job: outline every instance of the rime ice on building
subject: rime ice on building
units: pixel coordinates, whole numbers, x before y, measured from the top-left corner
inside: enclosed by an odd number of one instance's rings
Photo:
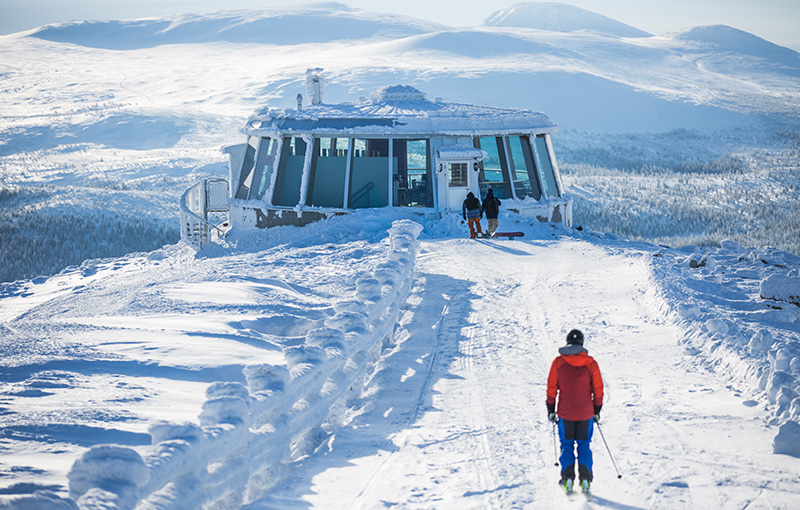
[[[303,225],[328,216],[368,208],[406,207],[429,213],[459,211],[468,191],[483,197],[489,187],[502,200],[505,209],[541,220],[571,224],[571,200],[564,193],[549,137],[558,130],[545,114],[527,110],[489,107],[429,100],[415,87],[399,85],[385,87],[354,103],[328,104],[322,103],[324,82],[316,68],[307,72],[307,91],[312,103],[304,106],[298,96],[298,109],[262,109],[255,112],[243,128],[247,143],[223,148],[230,158],[228,214],[232,225],[265,228],[281,225]],[[184,230],[192,229],[184,222]]]

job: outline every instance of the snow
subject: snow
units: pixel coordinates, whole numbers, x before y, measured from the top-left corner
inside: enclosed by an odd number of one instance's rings
[[[371,94],[372,99],[376,102],[399,101],[425,101],[425,94],[416,88],[406,85],[389,85],[378,89]]]
[[[247,121],[244,131],[250,134],[278,137],[278,133],[297,131],[316,133],[327,133],[343,135],[364,133],[372,135],[376,133],[397,134],[451,134],[472,135],[478,133],[496,134],[525,132],[534,133],[553,133],[557,131],[556,127],[544,113],[521,109],[501,108],[469,104],[426,100],[424,92],[407,85],[390,85],[373,91],[370,99],[363,99],[355,103],[325,104],[314,103],[299,110],[291,109],[262,108],[253,113]]]
[[[73,22],[0,38],[4,60],[0,70],[0,221],[3,261],[0,297],[0,508],[200,508],[383,508],[793,508],[800,492],[800,331],[797,178],[798,68],[795,53],[728,27],[701,27],[655,37],[609,35],[584,19],[574,32],[564,23],[527,29],[519,7],[515,25],[456,29],[329,4],[284,10],[216,13],[137,21]],[[532,204],[504,202],[499,228],[525,232],[522,240],[469,240],[459,214],[436,216],[398,209],[365,210],[298,228],[242,229],[198,252],[177,243],[178,196],[198,178],[228,174],[220,146],[241,143],[240,126],[254,108],[288,112],[305,84],[305,71],[324,66],[325,102],[351,104],[359,119],[424,108],[421,115],[459,125],[466,104],[493,105],[484,112],[542,111],[563,129],[552,141],[574,209],[573,228],[525,219],[507,210]],[[601,427],[623,476],[619,480],[599,436],[595,441],[596,478],[592,503],[567,501],[555,486],[554,445],[543,402],[546,371],[569,330],[577,327],[586,333],[586,347],[599,363],[608,389]],[[395,110],[378,111],[368,94],[382,87],[395,94]]]
[[[800,306],[800,280],[797,276],[773,275],[761,283],[760,293],[761,297],[767,299],[773,299],[777,301],[785,301]]]
[[[507,8],[495,12],[484,21],[484,26],[524,27],[559,32],[569,32],[581,30],[588,30],[620,37],[647,37],[651,35],[643,31],[607,17],[568,4],[547,2],[528,2],[515,4]]]
[[[308,5],[293,9],[248,9],[227,11],[218,13],[176,15],[162,18],[116,21],[68,22],[45,26],[28,32],[35,37],[56,42],[68,42],[91,47],[118,50],[144,49],[160,45],[215,42],[277,44],[290,44],[371,38],[392,38],[427,32],[444,28],[440,25],[395,14],[376,13],[355,9],[341,3],[329,2]],[[296,30],[299,24],[304,30]]]
[[[773,450],[776,453],[791,455],[795,457],[800,457],[800,424],[790,421],[781,426],[778,434],[775,438]]]
[[[720,51],[729,52],[736,52],[771,61],[785,67],[782,71],[793,72],[792,68],[797,66],[800,55],[791,49],[785,48],[743,31],[726,25],[712,25],[692,28],[669,34],[671,39],[701,43],[707,47],[711,46]]]
[[[25,508],[31,498],[71,498],[82,508],[131,508],[136,500],[155,508],[169,508],[182,497],[192,506],[204,501],[253,509],[296,506],[369,508],[396,503],[414,507],[556,506],[562,496],[553,487],[552,447],[543,404],[546,372],[567,331],[576,326],[585,330],[588,350],[599,362],[609,391],[601,425],[625,477],[619,481],[597,438],[595,504],[675,508],[737,506],[758,497],[769,506],[788,505],[796,497],[798,464],[796,441],[800,306],[776,310],[774,301],[759,297],[760,283],[798,270],[800,258],[782,251],[749,249],[735,243],[700,252],[717,264],[691,267],[687,251],[629,242],[617,236],[529,221],[504,211],[500,228],[524,231],[522,241],[468,241],[460,217],[395,219],[398,212],[386,210],[333,218],[304,227],[278,227],[267,236],[245,229],[193,256],[189,247],[166,247],[158,257],[135,255],[50,277],[36,285],[5,284],[2,292],[5,404],[5,493],[24,493],[23,487],[49,488],[45,494],[7,497],[11,508]],[[779,312],[794,319],[775,322],[768,316]],[[40,462],[25,453],[39,450]]]

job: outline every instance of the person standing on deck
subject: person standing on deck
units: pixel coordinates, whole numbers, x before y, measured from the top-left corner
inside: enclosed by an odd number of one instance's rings
[[[482,214],[481,209],[481,201],[471,192],[469,192],[462,205],[462,215],[464,219],[468,221],[470,232],[470,238],[473,239],[482,234],[480,219]]]
[[[599,422],[599,415],[603,402],[603,380],[597,363],[583,346],[584,338],[582,331],[574,329],[567,334],[567,345],[559,349],[559,355],[552,363],[548,378],[546,402],[549,420],[557,424],[561,447],[561,479],[559,483],[568,492],[572,492],[577,462],[577,470],[582,490],[588,493],[590,484],[593,479],[593,460],[590,445],[595,421]]]

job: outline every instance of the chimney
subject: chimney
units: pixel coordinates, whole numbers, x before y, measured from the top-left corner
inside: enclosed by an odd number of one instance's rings
[[[303,97],[302,94],[298,93],[296,98],[297,104],[297,110],[300,111],[302,110]]]
[[[310,68],[306,70],[306,91],[309,97],[311,104],[314,105],[323,103],[324,87],[327,82],[321,77],[322,68]]]

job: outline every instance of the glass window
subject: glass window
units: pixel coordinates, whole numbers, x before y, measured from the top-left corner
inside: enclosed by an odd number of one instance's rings
[[[307,196],[307,206],[342,208],[344,200],[345,178],[349,138],[344,138],[315,138],[309,178],[309,190]]]
[[[482,137],[474,139],[474,144],[476,148],[480,148],[488,153],[488,158],[480,163],[479,176],[479,186],[481,196],[485,196],[487,188],[492,188],[495,196],[501,199],[510,199],[512,198],[509,174],[503,141],[503,137]]]
[[[244,199],[248,198],[250,188],[252,184],[254,163],[257,150],[260,139],[261,137],[251,136],[248,137],[248,141],[241,169],[240,169],[238,185],[235,198],[240,199]]]
[[[284,139],[276,180],[275,189],[273,194],[272,203],[278,206],[294,206],[298,204],[300,200],[300,191],[307,144],[302,138],[296,137]]]
[[[542,174],[544,193],[547,197],[559,197],[559,192],[554,173],[553,165],[552,165],[546,143],[545,135],[537,135],[535,139],[535,145],[537,157]]]
[[[512,172],[515,193],[518,198],[531,197],[537,200],[541,198],[541,193],[529,137],[527,136],[508,136],[509,151],[511,156]]]
[[[396,139],[392,141],[393,147],[393,205],[398,206],[432,207],[433,203],[431,171],[429,152],[429,139],[418,139],[412,140]]]
[[[249,198],[253,198],[262,199],[268,186],[270,185],[274,168],[275,158],[278,144],[277,140],[269,138],[263,138],[261,144],[254,169],[252,183],[249,195]]]
[[[453,188],[458,187],[468,187],[468,163],[450,163],[449,187]]]
[[[389,206],[389,139],[354,139],[348,200],[348,207],[353,209]]]

